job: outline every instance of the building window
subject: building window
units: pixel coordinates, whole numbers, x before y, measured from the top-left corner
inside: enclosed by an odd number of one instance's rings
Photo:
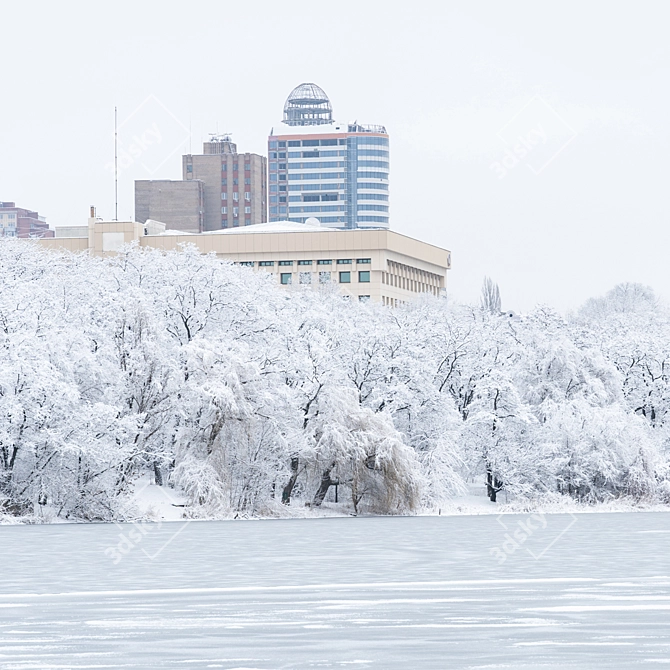
[[[247,206],[245,206],[244,210],[245,214],[250,214],[251,212],[251,207]]]
[[[272,149],[277,149],[277,141],[270,141],[269,144],[269,148]]]
[[[270,207],[270,214],[276,215],[277,213],[278,215],[278,207],[274,206],[276,207]]]
[[[221,199],[225,201],[226,199],[227,201],[227,192],[222,192],[221,195]]]
[[[250,164],[245,164],[244,167],[245,171],[249,171],[251,168]]]
[[[245,192],[244,194],[244,198],[246,201],[250,201],[250,192]]]
[[[312,282],[312,273],[310,272],[300,272],[299,275],[299,283],[304,285],[307,284],[311,284]]]
[[[313,260],[299,260],[298,263],[298,265],[303,266],[311,266],[313,262],[311,261]]]
[[[278,196],[274,195],[271,195],[269,200],[271,204],[276,204],[278,201]]]
[[[244,180],[244,184],[246,185],[250,185],[250,178],[245,178]]]
[[[371,263],[371,259],[369,258],[364,258],[360,259],[357,259],[357,263],[360,264],[369,264]]]
[[[234,178],[233,181],[233,185],[238,185],[239,181],[237,178]]]
[[[259,263],[259,267],[274,267],[274,261],[260,261]]]
[[[370,271],[359,271],[358,274],[358,281],[362,283],[369,283],[370,281]]]
[[[287,207],[285,206],[279,206],[279,214],[284,214],[284,216],[287,212]]]
[[[227,178],[222,178],[221,182],[222,186],[227,186]]]
[[[299,140],[297,140],[292,141],[288,141],[288,147],[299,147],[301,144]]]
[[[278,263],[279,266],[293,266],[293,261],[291,260],[280,260]]]
[[[241,266],[249,267],[253,267],[255,266],[255,262],[251,261],[243,261],[238,264]]]
[[[251,219],[249,218],[245,218],[245,225],[251,225]]]
[[[352,260],[350,259],[338,259],[337,262],[338,265],[348,265],[352,264]]]
[[[340,272],[339,275],[339,283],[351,283],[351,272],[347,271],[345,272]]]
[[[237,192],[233,192],[233,200],[237,202],[239,199],[239,193]]]
[[[317,260],[317,265],[330,265],[332,264],[332,260]]]
[[[281,273],[280,276],[280,280],[281,284],[286,285],[288,285],[292,283],[292,273]]]
[[[236,163],[233,164],[233,169],[234,171],[238,171],[238,164]]]
[[[227,214],[227,206],[226,208],[225,206],[221,208],[221,213],[223,214]]]
[[[331,281],[331,272],[327,271],[320,271],[319,274],[319,283],[323,284]]]
[[[233,207],[233,214],[234,216],[238,216],[239,208],[237,207]]]
[[[286,148],[286,141],[279,141],[278,145],[280,149],[281,148]]]
[[[193,168],[192,164],[187,164],[187,173],[191,173],[193,172]]]
[[[368,302],[370,299],[370,295],[363,295],[359,296],[359,302]]]
[[[271,193],[275,193],[278,191],[278,187],[275,183],[275,185],[270,185],[269,189]]]

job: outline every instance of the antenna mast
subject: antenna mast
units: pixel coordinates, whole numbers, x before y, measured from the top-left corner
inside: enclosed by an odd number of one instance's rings
[[[118,222],[118,137],[117,114],[117,108],[115,105],[114,116],[114,153],[115,151],[114,160],[115,194],[115,213],[114,220]]]

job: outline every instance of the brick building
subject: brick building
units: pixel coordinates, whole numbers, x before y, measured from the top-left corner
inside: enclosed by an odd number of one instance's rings
[[[36,212],[22,208],[16,206],[14,202],[6,202],[0,201],[0,237],[37,238],[49,238],[54,237],[54,231],[50,230],[45,218]]]

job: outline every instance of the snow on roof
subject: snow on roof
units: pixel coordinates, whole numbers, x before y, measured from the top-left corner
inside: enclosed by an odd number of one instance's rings
[[[153,235],[156,236],[164,236],[185,235],[193,235],[198,233],[179,230],[165,230]]]
[[[277,221],[239,227],[223,229],[214,231],[208,231],[202,234],[239,234],[262,233],[277,233],[300,232],[318,232],[327,231],[330,229],[319,224],[294,222],[288,221]]]

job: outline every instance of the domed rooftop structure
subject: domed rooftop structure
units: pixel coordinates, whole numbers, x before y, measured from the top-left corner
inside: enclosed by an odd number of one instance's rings
[[[288,97],[284,106],[283,121],[290,126],[304,126],[328,124],[332,123],[332,107],[328,97],[320,87],[313,83],[302,83],[293,90]]]

